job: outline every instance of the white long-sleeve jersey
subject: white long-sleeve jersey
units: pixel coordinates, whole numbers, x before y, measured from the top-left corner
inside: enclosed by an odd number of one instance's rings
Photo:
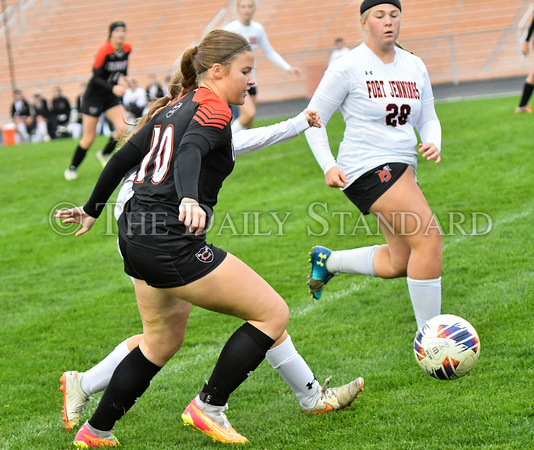
[[[309,124],[303,112],[298,115],[285,121],[268,126],[243,130],[233,136],[233,143],[236,156],[254,152],[269,146],[285,142],[290,140],[299,135],[309,128]],[[134,195],[133,184],[138,168],[138,167],[131,170],[125,177],[117,198],[117,202],[114,211],[115,218],[118,220],[127,201]]]
[[[414,127],[418,130],[423,143],[432,143],[441,149],[441,127],[435,111],[433,93],[426,67],[420,58],[399,48],[395,48],[395,57],[393,63],[385,64],[366,44],[362,44],[331,63],[307,107],[319,112],[324,127],[306,130],[306,138],[324,174],[337,164],[348,178],[347,187],[361,175],[380,165],[393,162],[407,163],[417,170],[417,138]],[[327,122],[338,108],[342,112],[346,127],[336,160],[331,151],[326,130]]]
[[[255,57],[257,52],[257,48],[260,47],[265,56],[272,62],[283,70],[288,71],[291,67],[282,57],[279,53],[274,50],[268,38],[264,28],[259,22],[251,21],[249,26],[244,25],[241,21],[236,20],[229,23],[223,27],[225,30],[234,32],[242,35],[247,39],[251,46]]]

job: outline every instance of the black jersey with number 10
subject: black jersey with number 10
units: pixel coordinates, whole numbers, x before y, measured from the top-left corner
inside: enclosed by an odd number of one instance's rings
[[[200,88],[169,104],[127,141],[145,154],[134,181],[134,196],[125,207],[123,217],[119,224],[123,235],[135,245],[153,249],[155,245],[163,244],[183,243],[183,239],[204,240],[204,236],[195,237],[190,235],[178,219],[180,202],[184,197],[193,198],[211,215],[224,179],[232,172],[235,162],[230,124],[231,114],[229,106],[207,88]]]

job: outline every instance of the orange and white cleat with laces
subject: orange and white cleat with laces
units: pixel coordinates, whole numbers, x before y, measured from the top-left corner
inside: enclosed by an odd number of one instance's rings
[[[531,114],[532,112],[532,107],[529,105],[527,105],[522,107],[520,106],[516,107],[515,112],[518,113],[524,113]]]
[[[226,443],[238,443],[245,444],[248,440],[233,429],[228,420],[224,412],[228,409],[228,406],[213,406],[201,401],[198,396],[188,405],[181,416],[185,426],[189,426],[204,433],[210,437],[215,441]]]
[[[363,391],[364,379],[360,377],[349,383],[340,387],[328,388],[331,377],[329,377],[319,389],[317,401],[313,407],[307,408],[303,407],[303,411],[306,413],[325,413],[331,411],[343,409],[351,405],[354,400],[359,397],[359,393]]]

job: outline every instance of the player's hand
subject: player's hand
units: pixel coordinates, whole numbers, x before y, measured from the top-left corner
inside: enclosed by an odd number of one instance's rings
[[[206,222],[206,213],[200,206],[196,200],[190,198],[184,197],[181,202],[179,208],[179,220],[183,222],[186,227],[189,227],[189,231],[197,236],[201,234],[204,230]]]
[[[118,79],[117,84],[118,85],[124,86],[126,88],[130,87],[132,82],[132,79],[129,77],[121,74]]]
[[[289,70],[289,72],[296,75],[300,78],[302,73],[300,69],[296,67],[292,66],[291,66]]]
[[[313,110],[307,109],[306,108],[303,112],[310,127],[314,127],[321,128],[321,125],[320,116],[318,112]]]
[[[114,85],[112,89],[113,94],[117,96],[118,97],[123,97],[125,93],[126,89],[126,87],[122,85],[117,85]]]
[[[342,188],[346,186],[348,180],[346,176],[342,170],[336,165],[327,171],[325,177],[325,181],[328,186],[333,187],[338,187]]]
[[[89,231],[97,219],[87,214],[84,210],[82,206],[64,210],[56,210],[56,213],[54,214],[54,218],[60,218],[64,219],[62,223],[76,223],[82,225],[82,228],[74,235],[77,237],[82,235]]]
[[[422,157],[425,158],[430,161],[431,160],[435,160],[436,165],[437,163],[441,162],[441,157],[439,149],[433,144],[431,143],[420,143],[419,146],[419,152],[422,153]]]

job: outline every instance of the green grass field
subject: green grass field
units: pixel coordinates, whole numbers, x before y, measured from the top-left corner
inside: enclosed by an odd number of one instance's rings
[[[307,293],[308,251],[318,243],[338,250],[384,242],[373,220],[362,218],[339,191],[327,187],[303,135],[291,142],[238,158],[236,169],[223,187],[208,240],[240,257],[269,281],[288,302],[292,317],[288,328],[296,346],[321,381],[333,374],[332,385],[343,384],[358,376],[365,377],[365,391],[349,410],[313,416],[303,414],[292,392],[266,361],[232,396],[228,416],[234,427],[249,439],[249,449],[422,449],[467,448],[518,449],[532,448],[534,405],[533,305],[534,291],[532,237],[534,230],[532,131],[534,116],[513,114],[516,97],[437,104],[443,130],[443,161],[438,165],[420,160],[419,181],[444,231],[443,312],[463,316],[475,326],[481,339],[481,357],[475,369],[464,378],[449,383],[432,379],[418,368],[412,350],[415,322],[404,278],[389,281],[341,274],[329,283],[320,301],[313,301]],[[63,181],[63,171],[70,160],[75,143],[69,140],[0,149],[1,252],[0,441],[1,449],[62,449],[71,447],[74,434],[66,431],[61,420],[62,395],[58,381],[64,370],[86,371],[126,338],[142,331],[131,282],[124,272],[116,247],[115,227],[110,208],[89,234],[79,237],[50,217],[56,207],[85,203],[101,169],[93,155],[105,139],[99,138],[74,182]],[[184,346],[153,381],[149,389],[114,430],[124,449],[202,449],[222,446],[182,426],[181,413],[210,374],[223,343],[239,324],[239,320],[194,308]],[[328,128],[334,149],[341,138],[343,126],[340,116],[334,116]],[[89,419],[101,395],[96,395],[81,418]]]

